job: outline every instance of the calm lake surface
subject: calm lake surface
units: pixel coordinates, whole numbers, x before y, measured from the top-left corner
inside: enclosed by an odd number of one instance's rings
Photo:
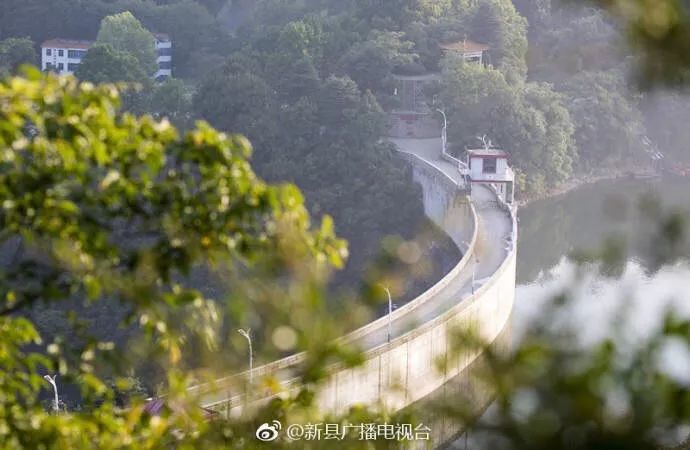
[[[688,246],[690,230],[690,178],[668,177],[653,181],[627,180],[607,181],[585,186],[560,196],[532,203],[519,211],[518,273],[514,325],[517,336],[529,329],[529,320],[538,314],[544,302],[565,291],[571,292],[575,303],[568,319],[582,325],[583,340],[594,339],[607,332],[610,316],[624,302],[631,307],[631,333],[645,334],[655,327],[667,307],[671,306],[683,315],[690,314],[690,270]],[[575,252],[594,251],[602,248],[607,239],[614,238],[625,244],[624,263],[608,277],[591,264],[579,268],[570,256]],[[659,219],[677,212],[686,219],[685,238],[673,249],[679,256],[670,261],[660,260],[658,256],[664,245],[660,230]]]
[[[610,335],[615,316],[622,306],[629,311],[625,340],[627,346],[657,330],[666,310],[671,307],[680,315],[690,317],[690,206],[690,178],[671,177],[652,181],[628,180],[605,181],[581,187],[566,194],[533,203],[519,210],[518,266],[516,300],[513,317],[513,341],[517,346],[521,336],[530,331],[530,323],[540,317],[546,303],[559,294],[569,292],[572,302],[562,316],[553,319],[555,327],[564,326],[573,327],[578,331],[580,342],[573,345],[588,345]],[[577,265],[571,257],[574,252],[599,250],[606,240],[614,237],[624,242],[627,249],[618,271],[605,275],[593,264]],[[658,261],[658,250],[662,246],[658,231],[658,219],[678,211],[687,219],[684,243],[678,250],[680,256],[670,261]],[[686,350],[672,348],[660,359],[667,371],[680,381],[690,382],[690,358]],[[471,431],[450,445],[451,449],[486,450],[492,448],[491,435]],[[484,416],[489,418],[494,408],[490,407]]]

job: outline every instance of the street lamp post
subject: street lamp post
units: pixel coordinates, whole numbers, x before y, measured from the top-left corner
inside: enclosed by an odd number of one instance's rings
[[[382,288],[386,291],[388,299],[388,325],[387,342],[390,343],[392,334],[392,314],[393,308],[392,297],[389,289],[385,286],[381,285]]]
[[[57,376],[57,375],[52,376],[46,375],[45,374],[44,379],[47,381],[52,385],[54,392],[53,410],[57,413],[58,411],[59,413],[59,400],[57,386],[55,380]]]
[[[479,262],[478,258],[475,257],[473,268],[472,277],[472,287],[471,285],[472,290],[472,294],[476,293],[475,292],[475,282],[477,266],[478,266]]]
[[[440,109],[436,109],[443,117],[443,123],[444,121],[442,132],[442,144],[443,154],[447,153],[447,119],[446,115],[444,111]]]
[[[252,342],[250,334],[250,328],[245,329],[247,330],[241,329],[237,330],[242,336],[246,338],[248,342],[249,354],[249,383],[251,387],[253,380],[253,355]]]

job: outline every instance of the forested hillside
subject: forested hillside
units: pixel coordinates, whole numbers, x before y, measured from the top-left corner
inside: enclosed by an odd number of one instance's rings
[[[596,169],[604,171],[631,163],[648,164],[643,136],[648,136],[653,144],[667,156],[667,164],[687,162],[688,155],[684,148],[688,136],[684,126],[690,119],[690,104],[687,100],[687,89],[677,89],[672,77],[679,69],[666,71],[666,79],[674,90],[666,90],[661,82],[649,89],[660,75],[649,72],[661,67],[661,62],[650,61],[654,57],[639,53],[628,47],[622,27],[603,11],[593,8],[584,8],[574,3],[549,0],[515,0],[516,7],[529,21],[530,50],[528,56],[531,79],[551,83],[556,90],[565,94],[564,103],[570,113],[575,132],[573,136],[577,158],[576,170],[586,172]],[[650,53],[663,58],[658,48]],[[667,46],[671,53],[675,47],[670,41]]]
[[[643,143],[645,135],[666,154],[679,158],[690,109],[676,94],[644,94],[629,87],[630,59],[614,23],[603,12],[550,1],[471,0],[346,0],[261,0],[256,2],[113,0],[6,0],[0,20],[0,73],[14,73],[22,63],[39,64],[39,43],[54,37],[98,41],[75,73],[79,79],[95,82],[134,82],[141,87],[122,94],[125,110],[167,118],[184,131],[202,118],[221,130],[247,135],[254,148],[252,162],[259,175],[272,182],[294,182],[302,189],[312,215],[332,214],[339,234],[349,241],[351,256],[345,269],[336,276],[335,285],[357,288],[382,251],[382,239],[390,234],[409,239],[424,227],[420,194],[407,169],[381,137],[386,133],[387,111],[398,106],[394,74],[440,73],[440,80],[428,95],[448,114],[450,149],[459,155],[483,134],[507,151],[518,174],[519,196],[539,196],[571,179],[594,173],[614,173],[649,164]],[[159,85],[150,78],[151,60],[140,55],[145,44],[119,45],[112,36],[132,34],[168,33],[173,41],[173,78]],[[430,251],[438,265],[398,294],[409,298],[437,278],[449,265],[454,253],[437,250],[451,245],[437,235]],[[485,65],[468,64],[441,51],[439,44],[466,39],[489,45]]]
[[[31,38],[35,48],[47,38],[96,39],[103,17],[129,10],[149,31],[169,33],[174,41],[174,75],[185,80],[186,86],[167,87],[156,99],[132,103],[132,109],[174,116],[179,126],[189,126],[195,117],[203,117],[228,130],[250,134],[265,166],[285,156],[274,149],[277,135],[283,134],[293,149],[315,155],[309,148],[319,144],[284,117],[294,108],[310,110],[320,128],[339,118],[316,109],[313,101],[330,77],[351,79],[362,97],[370,91],[378,104],[373,109],[395,107],[393,73],[418,73],[441,70],[445,74],[438,102],[450,112],[451,137],[459,151],[478,135],[487,134],[509,151],[522,176],[523,194],[538,194],[578,173],[604,169],[622,155],[634,165],[645,161],[641,137],[646,135],[665,152],[679,158],[679,140],[690,111],[678,102],[678,94],[643,94],[629,88],[631,58],[614,23],[602,11],[550,0],[480,0],[398,0],[387,2],[360,0],[268,0],[228,3],[222,1],[68,0],[6,0],[0,20],[0,38],[8,39],[0,48],[0,66],[14,68],[22,61],[37,63],[37,57],[20,38]],[[443,58],[438,43],[467,38],[490,45],[489,66],[480,71],[457,67]],[[222,82],[229,93],[239,89],[243,95],[210,100],[203,95]],[[289,169],[283,171],[268,170],[266,175],[293,178]],[[242,20],[231,31],[225,22],[234,14]],[[131,71],[110,76],[131,81]],[[199,92],[193,108],[189,99],[192,92]],[[214,114],[221,107],[225,114]]]
[[[338,76],[325,65],[338,54],[337,48],[329,48],[324,36],[311,36],[311,53],[304,47],[300,33],[328,33],[318,20],[289,23],[279,29],[262,23],[269,20],[258,15],[253,19],[261,22],[252,33],[263,40],[231,36],[214,17],[224,2],[166,1],[97,1],[65,0],[59,2],[32,0],[5,3],[0,26],[1,37],[28,36],[37,45],[48,38],[95,39],[100,33],[103,18],[128,10],[150,31],[168,33],[173,41],[174,80],[154,86],[142,68],[118,50],[100,46],[88,55],[76,74],[81,79],[97,82],[118,81],[139,82],[144,89],[125,95],[125,108],[138,113],[149,112],[170,118],[176,125],[187,128],[198,118],[206,119],[221,129],[249,136],[255,149],[254,163],[260,174],[268,179],[294,181],[306,192],[310,208],[317,215],[327,212],[337,215],[339,229],[344,232],[354,249],[351,264],[355,273],[345,279],[354,282],[366,263],[378,251],[380,239],[387,234],[400,234],[409,239],[420,228],[421,206],[418,190],[411,184],[406,168],[393,157],[389,146],[379,142],[385,118],[379,105],[366,89],[344,76]],[[37,64],[37,54],[31,53],[22,61]],[[261,51],[261,42],[271,46],[271,52]],[[286,38],[280,46],[272,46],[272,40]],[[8,61],[7,66],[15,70],[19,63]],[[241,54],[232,51],[243,47],[247,48]]]
[[[96,82],[136,82],[141,88],[123,93],[124,108],[138,114],[148,112],[157,117],[166,117],[183,130],[190,128],[196,119],[205,119],[219,129],[248,136],[253,146],[252,164],[262,178],[277,182],[295,182],[304,193],[309,210],[315,216],[334,215],[338,233],[349,242],[350,254],[346,267],[336,275],[332,286],[356,291],[365,283],[365,273],[379,262],[397,259],[394,247],[384,250],[382,240],[392,234],[409,240],[423,230],[432,231],[421,246],[425,261],[396,290],[396,302],[409,299],[438,279],[457,258],[457,252],[447,238],[433,230],[424,218],[419,188],[412,181],[409,169],[395,155],[390,144],[381,141],[387,117],[367,80],[354,81],[340,66],[341,46],[355,46],[347,59],[358,65],[357,51],[367,55],[366,37],[347,29],[348,13],[335,16],[313,14],[307,5],[296,20],[273,25],[262,12],[268,5],[261,4],[236,37],[225,31],[205,4],[189,1],[157,3],[145,1],[87,2],[65,0],[62,5],[35,1],[8,4],[16,18],[1,27],[2,37],[18,33],[33,40],[34,47],[21,62],[37,63],[36,47],[45,39],[56,37],[97,40],[74,75],[82,80]],[[173,42],[173,78],[159,85],[150,79],[146,65],[136,54],[142,45],[117,48],[101,37],[114,32],[103,30],[115,22],[118,33],[126,34],[142,27],[148,32],[168,32]],[[106,330],[109,337],[122,337],[122,333],[109,318],[119,312],[84,309],[81,314],[97,329]],[[36,317],[43,330],[62,330],[61,311],[42,309]],[[374,85],[396,65],[389,63],[368,78]],[[396,33],[382,32],[380,46],[396,45]],[[138,24],[114,19],[129,11]],[[24,50],[30,40],[17,41],[2,41]],[[45,22],[40,26],[30,18],[39,10]],[[335,27],[350,39],[345,41],[334,35]],[[6,71],[16,71],[19,63],[11,62]],[[81,7],[80,21],[69,20]],[[202,277],[201,286],[213,285]],[[390,59],[400,57],[391,51]]]
[[[422,201],[405,165],[393,155],[391,145],[380,139],[386,132],[387,111],[399,105],[394,74],[441,73],[440,81],[432,88],[433,108],[441,108],[448,114],[450,147],[459,156],[483,134],[508,151],[518,175],[519,196],[538,196],[574,178],[593,174],[619,172],[650,165],[644,142],[650,142],[672,158],[679,158],[690,109],[676,94],[645,94],[628,86],[631,62],[615,24],[601,11],[548,0],[531,1],[489,0],[399,0],[382,2],[374,0],[261,0],[256,2],[105,0],[6,0],[0,20],[0,72],[14,73],[22,63],[39,64],[39,43],[52,37],[98,40],[75,74],[79,79],[96,82],[135,82],[142,88],[124,93],[124,109],[168,118],[181,129],[188,129],[201,118],[222,130],[245,134],[254,147],[253,165],[266,180],[295,182],[305,193],[308,206],[313,215],[333,214],[340,234],[350,242],[352,256],[345,270],[336,277],[337,284],[355,286],[380,252],[383,237],[393,233],[410,239],[422,226]],[[122,48],[102,37],[130,33],[132,29],[169,34],[173,41],[173,78],[159,85],[148,76],[151,62],[140,58],[141,43]],[[442,53],[439,44],[468,39],[488,45],[485,65],[474,65]],[[441,263],[410,296],[447,268],[447,262]],[[110,20],[131,12],[132,24]],[[436,255],[442,262],[453,258]]]

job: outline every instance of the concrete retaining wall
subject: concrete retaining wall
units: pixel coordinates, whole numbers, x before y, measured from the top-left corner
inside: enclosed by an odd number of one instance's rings
[[[447,234],[464,253],[466,253],[476,231],[476,216],[474,209],[464,191],[460,190],[456,183],[439,169],[435,168],[432,164],[413,154],[407,153],[400,153],[401,157],[409,161],[413,168],[413,180],[422,186],[425,215]]]

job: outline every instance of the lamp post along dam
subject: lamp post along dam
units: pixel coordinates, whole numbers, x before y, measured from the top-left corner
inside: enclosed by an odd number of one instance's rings
[[[357,345],[364,351],[365,363],[355,368],[332,367],[328,378],[316,392],[315,406],[325,414],[341,414],[358,405],[384,408],[388,411],[400,411],[444,391],[445,398],[452,398],[453,389],[462,389],[457,401],[470,401],[464,407],[480,415],[491,402],[491,393],[471,376],[472,365],[482,358],[483,348],[475,346],[464,349],[453,345],[453,333],[469,329],[486,345],[502,347],[499,342],[508,329],[515,295],[517,231],[516,211],[513,203],[514,175],[507,163],[507,154],[483,138],[481,148],[467,150],[467,161],[461,161],[446,152],[446,126],[440,138],[392,138],[399,156],[409,162],[415,182],[422,186],[425,215],[450,237],[461,252],[462,258],[447,274],[429,289],[400,308],[342,337],[343,341]],[[304,361],[304,354],[296,354],[232,376],[189,388],[200,400],[201,406],[214,410],[227,417],[239,416],[249,404],[260,404],[274,397],[298,392],[300,387],[295,369]],[[280,381],[283,392],[276,394],[251,393],[251,399],[246,398],[242,380],[257,380],[269,376]],[[437,423],[432,421],[432,444],[441,446],[464,431],[460,423]]]

